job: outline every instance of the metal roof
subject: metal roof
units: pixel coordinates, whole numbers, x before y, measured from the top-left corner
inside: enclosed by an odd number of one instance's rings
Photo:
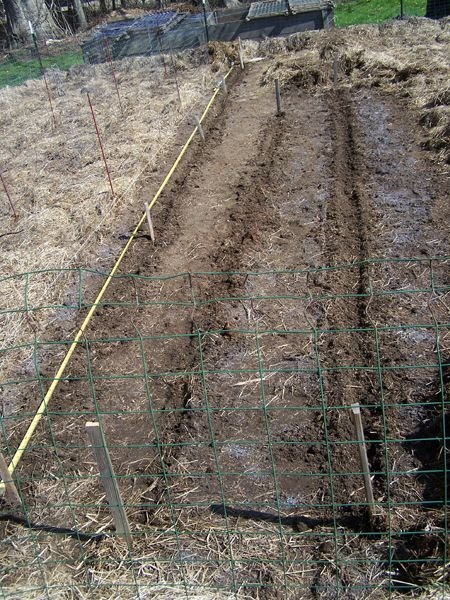
[[[320,10],[330,6],[332,7],[334,3],[330,0],[288,0],[290,9],[293,14],[295,14],[317,10]]]
[[[280,16],[289,14],[289,8],[287,0],[266,0],[268,1],[257,2],[253,2],[250,6],[249,13],[248,11],[247,19],[250,20],[261,18],[265,18],[275,16]]]

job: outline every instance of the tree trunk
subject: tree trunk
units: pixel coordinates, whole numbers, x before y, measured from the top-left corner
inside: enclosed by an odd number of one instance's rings
[[[85,14],[83,5],[81,0],[73,0],[73,3],[77,19],[79,29],[84,30],[85,30],[87,26],[87,22]]]
[[[450,15],[450,0],[427,0],[427,4],[426,17],[430,18],[437,19]]]
[[[106,0],[99,0],[100,10],[101,13],[103,14],[107,13],[107,11]]]
[[[61,35],[62,31],[54,19],[44,0],[3,0],[5,10],[7,17],[7,24],[8,30],[14,38],[20,41],[26,41],[31,42],[32,38],[28,23],[30,20],[38,39],[42,39],[49,38]]]
[[[12,39],[19,42],[31,41],[31,35],[28,24],[21,2],[18,0],[3,0],[3,3],[6,15],[7,23],[7,30]]]
[[[26,18],[31,21],[38,39],[42,39],[60,36],[62,31],[54,19],[44,0],[22,0],[21,2]]]

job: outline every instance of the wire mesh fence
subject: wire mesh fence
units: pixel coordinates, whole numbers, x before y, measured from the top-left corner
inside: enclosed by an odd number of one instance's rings
[[[91,305],[105,274],[80,270],[65,270],[67,296],[56,303],[34,302],[32,292],[46,271],[1,279],[0,290],[7,299],[11,288],[24,299],[4,306],[2,320],[20,314],[49,323],[44,334],[34,335],[32,327],[21,345],[4,348],[3,359],[8,368],[2,386],[2,452],[15,467],[13,475],[22,503],[19,507],[3,502],[0,511],[1,597],[172,598],[388,598],[407,592],[443,598],[448,590],[448,398],[450,339],[448,270],[449,259],[375,260],[328,268],[293,271],[186,273],[168,277],[116,276],[58,384],[33,436],[24,435],[72,340],[70,329]],[[107,448],[112,465],[98,463],[85,424],[96,423],[104,436],[96,449]],[[125,525],[117,516],[117,505],[125,510]],[[116,483],[119,495],[111,500],[111,482]],[[358,429],[358,408],[363,427]]]

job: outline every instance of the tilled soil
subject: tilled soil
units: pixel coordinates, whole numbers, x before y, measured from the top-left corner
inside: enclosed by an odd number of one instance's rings
[[[266,63],[252,64],[231,87],[224,108],[207,127],[207,139],[182,167],[173,185],[154,210],[155,246],[145,234],[136,240],[120,271],[137,277],[114,280],[92,322],[86,341],[73,358],[51,404],[48,422],[57,457],[46,448],[42,432],[32,452],[25,455],[21,469],[39,479],[43,469],[66,479],[73,506],[66,517],[84,518],[69,477],[93,472],[84,432],[85,421],[101,419],[128,508],[132,527],[146,540],[160,535],[176,544],[165,554],[167,578],[175,583],[186,582],[190,569],[197,569],[204,584],[255,598],[337,598],[386,597],[386,590],[426,581],[442,565],[444,480],[442,436],[445,363],[450,346],[445,295],[438,291],[448,285],[448,262],[427,260],[447,253],[449,182],[421,148],[414,117],[399,101],[378,92],[340,87],[304,91],[293,87],[283,90],[283,115],[275,116],[273,89],[260,85]],[[368,512],[350,405],[361,404],[377,508]],[[49,359],[40,369],[43,378],[52,376],[54,366]],[[88,479],[91,506],[99,492],[95,482]]]

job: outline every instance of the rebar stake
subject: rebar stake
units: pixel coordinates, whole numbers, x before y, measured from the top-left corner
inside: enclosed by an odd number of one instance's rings
[[[92,102],[90,96],[89,91],[86,91],[87,96],[90,109],[98,141],[100,148],[101,156],[103,160],[113,198],[115,195],[112,179],[109,167],[107,161],[104,148],[102,141],[100,132],[94,110]]]
[[[3,177],[1,171],[0,174],[0,179],[2,184],[9,203],[15,219],[17,218],[17,214],[8,189],[6,182]]]

